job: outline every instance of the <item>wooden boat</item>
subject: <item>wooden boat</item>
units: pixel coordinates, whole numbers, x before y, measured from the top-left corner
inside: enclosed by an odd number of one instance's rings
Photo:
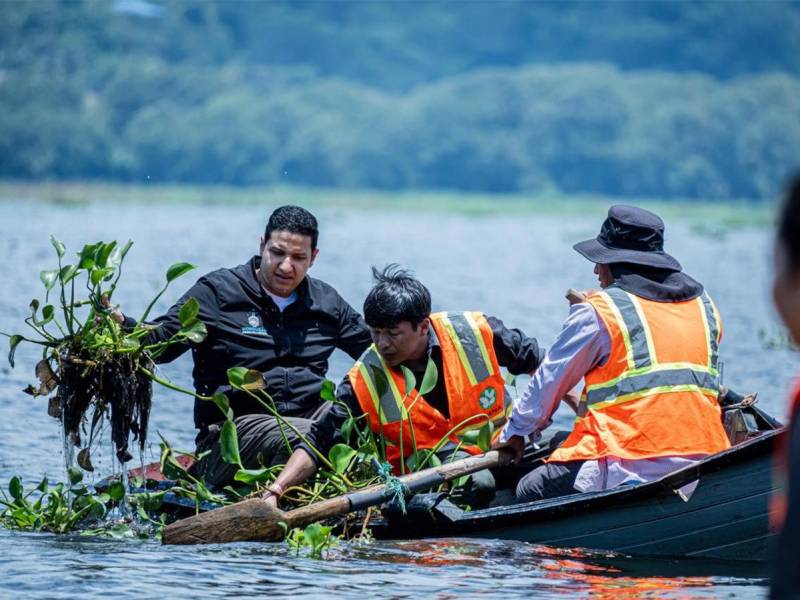
[[[563,548],[579,547],[649,557],[695,557],[726,560],[761,561],[766,558],[772,535],[769,528],[769,499],[775,488],[772,478],[772,452],[787,432],[780,423],[756,407],[748,407],[729,412],[741,421],[727,424],[733,445],[730,449],[649,483],[625,486],[602,492],[585,493],[528,503],[514,503],[513,491],[519,478],[539,464],[552,448],[544,448],[527,456],[523,464],[494,473],[499,487],[497,497],[490,507],[478,510],[463,510],[450,501],[446,493],[419,493],[409,501],[406,515],[389,510],[369,522],[373,535],[379,539],[397,539],[451,537],[488,538],[525,541]],[[194,501],[167,492],[163,499],[164,507],[180,518],[198,511]],[[160,477],[155,464],[145,468],[149,488],[169,489],[170,481],[153,482]],[[199,510],[213,510],[217,505],[202,503]],[[133,470],[131,476],[141,475],[140,470]]]
[[[772,478],[772,452],[786,432],[782,425],[759,409],[752,407],[742,411],[750,421],[750,431],[740,436],[729,450],[710,457],[697,464],[644,484],[625,486],[603,492],[581,493],[559,498],[512,505],[509,494],[500,493],[498,500],[487,509],[464,511],[449,501],[446,494],[418,494],[410,503],[406,516],[391,515],[372,527],[377,538],[420,538],[460,536],[524,541],[565,548],[579,547],[613,551],[636,556],[691,557],[732,560],[760,561],[766,558],[773,533],[769,529],[769,499],[775,488]],[[506,476],[504,484],[515,484],[514,478]],[[691,493],[684,487],[697,482]]]

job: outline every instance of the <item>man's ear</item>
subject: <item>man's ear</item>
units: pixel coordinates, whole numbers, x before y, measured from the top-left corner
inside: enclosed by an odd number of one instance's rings
[[[264,250],[266,242],[266,240],[263,235],[260,238],[259,255],[263,255]]]
[[[312,251],[311,256],[310,262],[309,264],[309,268],[313,265],[316,258],[319,252],[319,248],[316,248]]]
[[[428,332],[429,332],[430,322],[430,318],[426,317],[420,324],[421,335],[423,335],[427,336]]]

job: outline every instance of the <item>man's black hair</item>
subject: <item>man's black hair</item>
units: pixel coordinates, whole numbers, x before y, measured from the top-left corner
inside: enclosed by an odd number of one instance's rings
[[[790,268],[794,271],[800,268],[800,173],[794,177],[789,186],[780,212],[777,235],[778,241],[785,249]]]
[[[403,321],[409,321],[415,329],[431,312],[431,298],[429,290],[407,270],[403,269],[398,264],[389,264],[381,272],[372,266],[373,277],[376,283],[365,299],[363,310],[366,323],[371,327],[381,328],[392,327]]]
[[[316,249],[318,240],[318,224],[316,218],[308,211],[302,207],[291,205],[286,205],[275,209],[270,216],[267,223],[264,236],[265,241],[269,240],[273,231],[287,231],[295,234],[308,235],[311,239],[311,246],[312,250]]]

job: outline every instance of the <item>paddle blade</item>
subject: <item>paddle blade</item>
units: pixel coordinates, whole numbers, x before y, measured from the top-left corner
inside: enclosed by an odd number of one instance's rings
[[[168,545],[224,543],[242,541],[276,541],[284,538],[285,530],[279,523],[288,521],[285,512],[271,507],[263,500],[254,498],[177,521],[165,527],[162,536],[162,543]]]

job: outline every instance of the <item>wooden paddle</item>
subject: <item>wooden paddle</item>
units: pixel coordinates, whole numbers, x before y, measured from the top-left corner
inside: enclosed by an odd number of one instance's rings
[[[162,536],[162,544],[194,544],[223,543],[239,541],[275,541],[283,539],[287,529],[305,526],[317,521],[384,503],[387,499],[384,494],[385,485],[379,484],[289,511],[271,508],[264,500],[256,498],[247,500],[180,520],[165,527]],[[427,469],[398,478],[412,494],[435,487],[442,483],[485,469],[504,466],[512,462],[514,454],[507,450],[501,449]]]

